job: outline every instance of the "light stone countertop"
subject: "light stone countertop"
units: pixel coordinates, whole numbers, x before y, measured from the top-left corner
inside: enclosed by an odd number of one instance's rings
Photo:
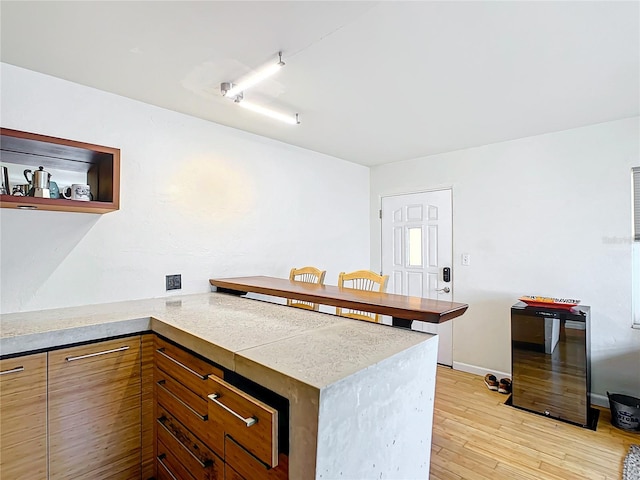
[[[0,355],[4,356],[128,334],[153,331],[169,338],[227,368],[238,372],[238,366],[251,365],[252,369],[285,376],[314,388],[321,389],[354,373],[430,339],[432,335],[344,318],[220,293],[199,294],[92,305],[0,315]]]
[[[393,408],[394,414],[415,407],[406,403],[413,382],[422,382],[418,390],[426,392],[434,389],[437,340],[433,335],[289,307],[283,305],[221,293],[198,294],[0,315],[0,356],[13,355],[123,335],[153,331],[289,399],[289,479],[315,479],[317,462],[323,462],[325,472],[327,457],[317,457],[320,448],[328,449],[326,431],[328,421],[339,421],[333,413],[327,415],[325,403],[334,401],[358,409],[361,397],[386,379],[398,377],[405,359],[432,353],[434,371],[429,374],[429,365],[418,362],[421,375],[415,376],[411,365],[411,379],[402,379],[402,385],[389,394],[398,402]],[[368,444],[364,453],[348,442],[335,448],[354,454],[364,454],[369,461],[371,454]],[[393,435],[403,431],[395,425],[387,434]],[[384,423],[376,422],[375,431],[379,433]],[[430,440],[431,426],[423,434]],[[405,464],[404,449],[399,458]]]

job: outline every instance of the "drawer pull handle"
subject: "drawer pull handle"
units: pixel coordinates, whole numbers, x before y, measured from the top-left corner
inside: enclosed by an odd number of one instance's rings
[[[1,370],[0,375],[3,375],[8,374],[21,372],[25,370],[26,369],[22,366],[20,366],[13,369],[2,371]]]
[[[204,462],[197,457],[192,451],[183,444],[169,428],[165,425],[166,417],[161,417],[157,419],[157,421],[169,435],[193,457],[198,463],[202,468],[206,468],[212,463],[211,459]]]
[[[251,417],[245,418],[240,415],[219,401],[218,399],[220,395],[215,393],[208,395],[208,398],[228,412],[245,423],[247,427],[254,425],[258,421],[256,417]]]
[[[131,347],[127,346],[123,346],[118,348],[89,354],[72,357],[66,357],[65,361],[69,362],[84,359],[102,355],[118,352],[127,350]]]
[[[201,415],[191,407],[164,386],[166,380],[161,380],[157,382],[158,386],[165,392],[186,408],[196,416],[202,421],[207,421],[208,418],[207,415],[203,416]]]
[[[208,377],[208,375],[202,375],[175,359],[170,356],[164,352],[164,348],[160,348],[155,351],[160,354],[169,360],[173,362],[195,376],[202,380],[206,380]]]
[[[158,462],[169,475],[173,480],[178,480],[163,461],[166,456],[166,454],[161,454],[157,456],[157,458]]]

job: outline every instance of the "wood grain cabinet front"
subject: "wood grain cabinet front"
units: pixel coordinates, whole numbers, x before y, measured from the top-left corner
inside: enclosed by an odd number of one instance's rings
[[[211,480],[234,479],[259,480],[263,479],[286,480],[288,473],[287,455],[278,453],[278,410],[259,400],[224,379],[224,372],[207,361],[172,343],[157,336],[154,353],[155,363],[156,470],[158,479],[167,478],[173,480]]]
[[[225,442],[225,470],[226,480],[288,480],[288,457],[280,453],[277,467],[270,468],[250,453],[232,438],[226,435]]]
[[[252,454],[269,467],[274,467],[278,465],[278,410],[256,399],[221,379],[214,376],[209,376],[209,400],[208,417],[211,424],[212,432],[220,432],[223,436],[221,440],[224,442],[224,435],[228,435],[232,437]]]
[[[209,426],[206,406],[206,401],[196,395],[191,391],[187,389],[172,377],[165,374],[157,368],[156,373],[156,396],[157,402],[156,419],[160,420],[162,416],[162,410],[166,411],[199,439],[206,443],[209,435]],[[220,455],[224,455],[222,443],[221,445],[211,444],[211,448]],[[156,432],[160,431],[156,423]]]
[[[47,353],[23,356],[10,359],[0,360],[0,477],[8,479],[27,479],[38,480],[47,478],[47,443],[46,420],[47,390]]]
[[[199,480],[222,480],[224,476],[223,461],[203,442],[187,429],[169,413],[160,407],[159,412],[160,416],[157,421],[157,427],[158,455],[164,454],[166,449],[173,455],[185,470],[191,474],[185,478]],[[181,474],[179,478],[185,476]]]
[[[48,352],[49,369],[48,392],[49,456],[49,479],[123,479],[141,478],[141,412],[141,336],[134,336]]]
[[[223,378],[223,371],[198,357],[179,347],[156,336],[156,344],[155,357],[156,367],[179,381],[179,382],[199,396],[206,400],[207,390],[207,379],[209,375],[215,375]]]
[[[207,381],[209,375],[224,376],[223,371],[186,350],[156,336],[154,357],[155,361],[156,422],[155,426],[157,462],[156,469],[158,478],[169,478],[173,480],[222,480],[224,476],[223,460],[224,452],[224,442],[209,442],[210,426],[208,422]]]

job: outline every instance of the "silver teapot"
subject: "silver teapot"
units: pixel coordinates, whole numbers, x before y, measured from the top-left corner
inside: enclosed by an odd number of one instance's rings
[[[33,171],[29,169],[24,170],[24,176],[31,186],[29,194],[30,196],[50,198],[50,182],[51,174],[45,170],[41,165],[38,170]],[[31,178],[28,177],[30,173]]]

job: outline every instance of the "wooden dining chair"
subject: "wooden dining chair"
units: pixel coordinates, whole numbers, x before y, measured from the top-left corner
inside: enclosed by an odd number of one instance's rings
[[[388,275],[381,275],[369,270],[360,270],[349,273],[340,272],[337,285],[341,288],[349,288],[377,292],[384,292],[387,284]],[[337,306],[336,314],[340,316],[369,321],[379,323],[379,315],[368,312],[341,308]]]
[[[292,281],[310,283],[323,285],[326,271],[315,268],[315,267],[308,266],[299,269],[293,268],[291,269],[289,279]],[[319,304],[310,302],[300,301],[302,300],[287,299],[287,305],[298,308],[317,311],[319,310]]]

